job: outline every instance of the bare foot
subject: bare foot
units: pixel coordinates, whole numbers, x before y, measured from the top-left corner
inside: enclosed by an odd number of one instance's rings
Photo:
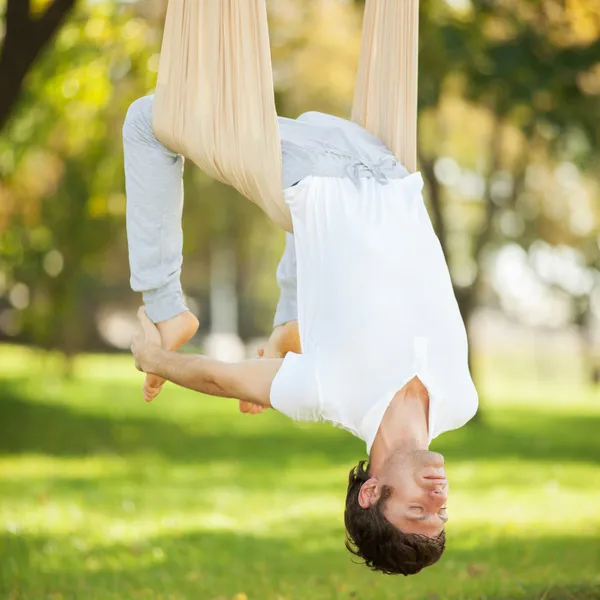
[[[162,343],[161,345],[163,349],[174,351],[178,349],[190,340],[195,334],[198,329],[199,325],[198,319],[189,311],[185,311],[165,321],[156,324],[161,336]],[[144,397],[147,402],[152,401],[160,392],[165,381],[164,379],[155,375],[148,374],[143,385]]]

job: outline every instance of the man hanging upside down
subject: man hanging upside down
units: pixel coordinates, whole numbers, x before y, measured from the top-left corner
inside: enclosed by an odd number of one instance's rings
[[[165,380],[213,396],[239,399],[242,412],[259,412],[270,406],[295,420],[328,421],[365,441],[370,460],[362,460],[350,472],[345,513],[348,549],[373,569],[390,574],[413,574],[438,561],[444,551],[448,488],[442,455],[427,450],[434,437],[465,424],[477,411],[477,394],[468,369],[466,335],[442,251],[423,202],[421,174],[409,174],[383,143],[356,124],[321,113],[308,113],[295,120],[279,118],[283,160],[283,193],[292,215],[295,235],[287,234],[286,248],[277,273],[282,293],[275,320],[275,329],[261,357],[230,365],[204,356],[182,355],[173,352],[195,335],[199,323],[185,306],[180,281],[182,258],[182,158],[162,145],[155,137],[152,126],[153,97],[145,97],[131,105],[124,127],[128,233],[132,288],[143,293],[145,308],[140,310],[141,329],[131,346],[137,368],[147,374],[143,392],[147,402],[155,398]]]

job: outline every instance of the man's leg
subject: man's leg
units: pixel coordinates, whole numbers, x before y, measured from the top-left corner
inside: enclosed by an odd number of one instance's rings
[[[267,343],[258,349],[258,356],[262,358],[284,358],[288,352],[293,352],[298,354],[302,352],[299,333],[297,303],[297,268],[294,235],[286,232],[286,245],[276,273],[278,285],[280,290],[280,295],[274,320],[274,329]],[[242,413],[257,414],[264,411],[264,407],[248,402],[240,401],[239,408]]]
[[[174,350],[186,343],[197,332],[198,322],[185,306],[180,280],[183,238],[181,224],[183,204],[183,158],[165,147],[155,137],[152,126],[153,96],[148,96],[135,101],[129,109],[123,129],[127,203],[127,232],[131,273],[131,286],[134,291],[142,292],[147,314],[160,330],[164,349]],[[144,386],[145,400],[152,400],[160,390],[163,380],[153,375],[147,377]]]

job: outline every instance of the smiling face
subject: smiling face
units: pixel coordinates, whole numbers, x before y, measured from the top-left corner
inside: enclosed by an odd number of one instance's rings
[[[390,489],[383,513],[388,521],[404,533],[425,535],[434,538],[442,532],[448,519],[446,509],[449,488],[444,469],[444,458],[440,454],[424,450],[407,452],[396,452],[385,463],[378,474],[377,478],[372,478],[364,483],[359,494],[359,503],[364,509],[378,499],[385,488]]]

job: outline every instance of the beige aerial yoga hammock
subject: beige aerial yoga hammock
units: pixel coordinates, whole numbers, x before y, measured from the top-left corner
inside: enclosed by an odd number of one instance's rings
[[[154,108],[154,129],[157,136],[166,146],[190,159],[209,175],[232,186],[263,209],[273,221],[288,231],[292,230],[291,216],[282,194],[281,148],[275,103],[265,0],[169,0]],[[351,118],[383,141],[411,173],[416,170],[417,76],[418,64],[418,0],[367,0],[357,81]]]

